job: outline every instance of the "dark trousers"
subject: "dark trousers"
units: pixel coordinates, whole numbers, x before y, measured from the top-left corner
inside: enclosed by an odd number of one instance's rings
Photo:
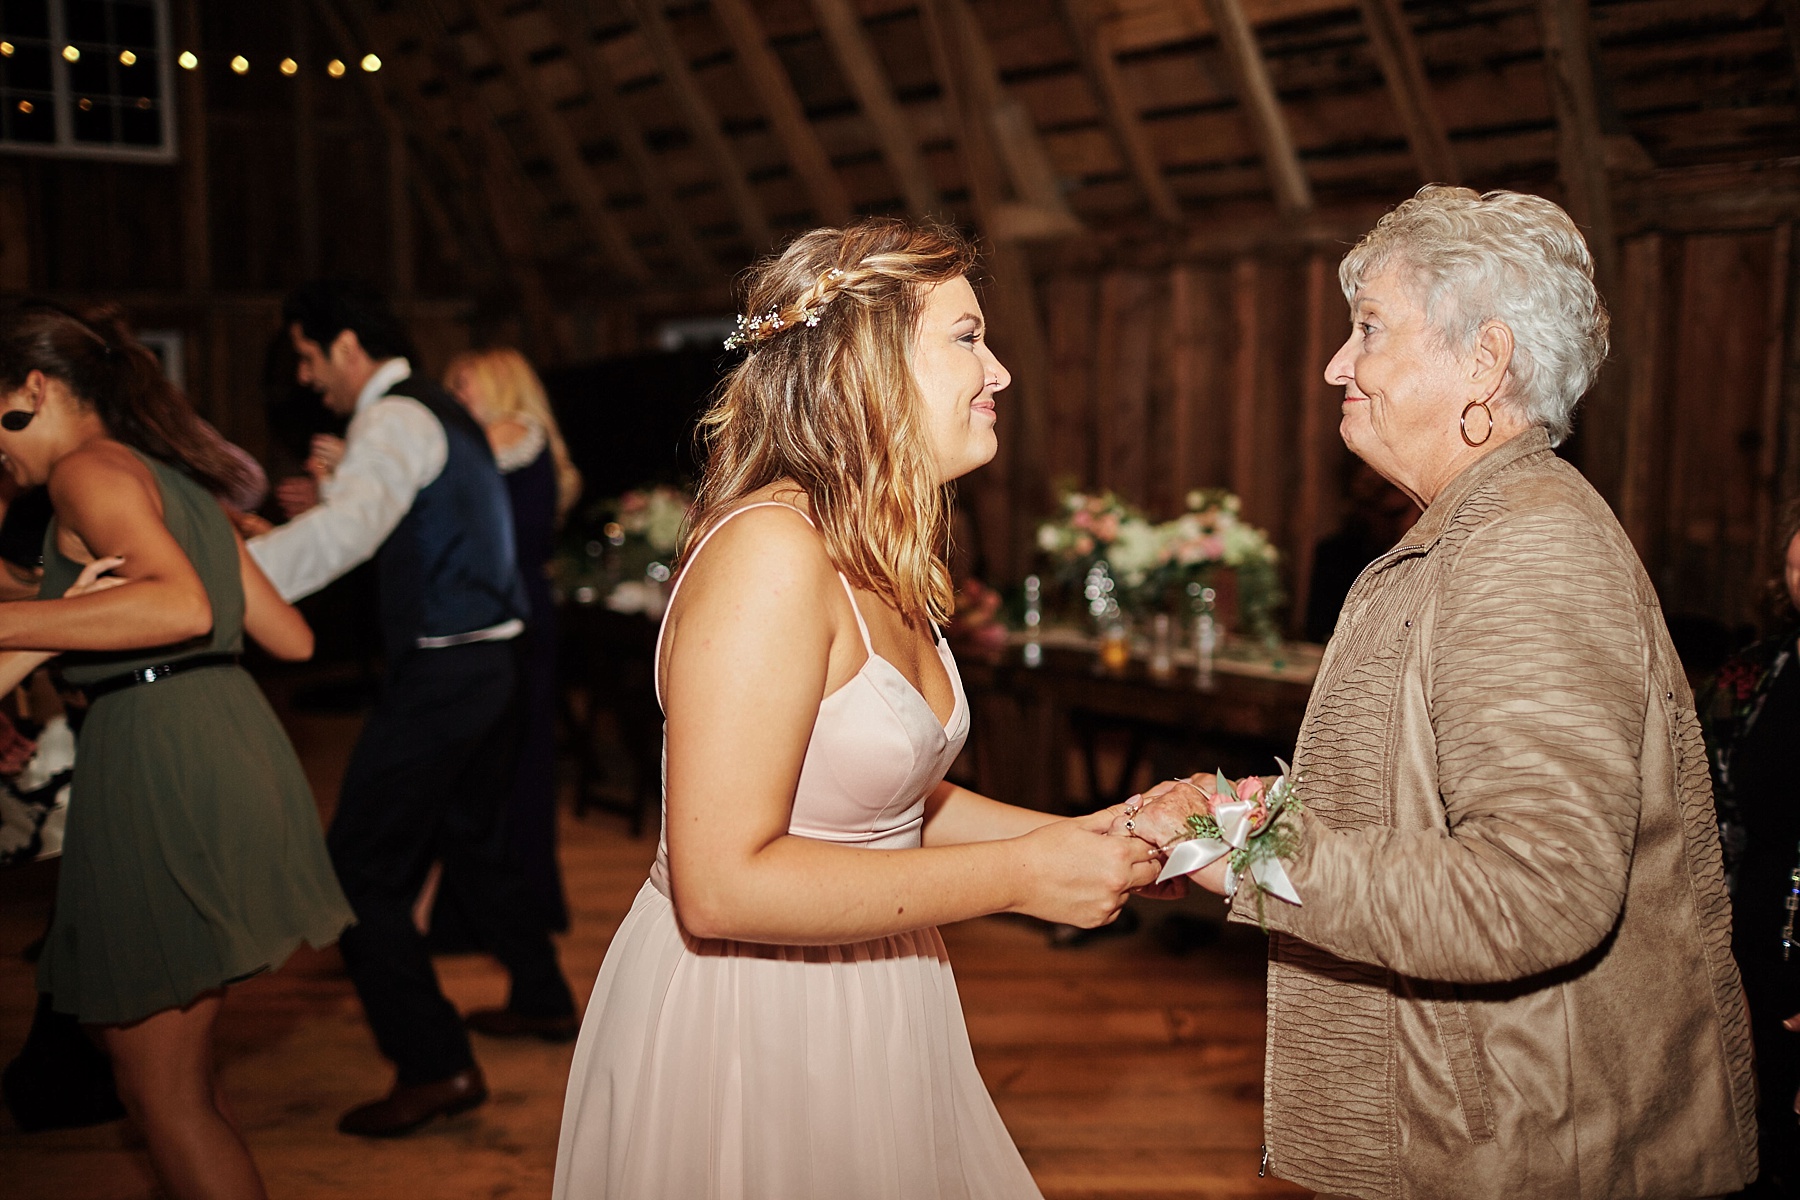
[[[502,839],[491,836],[500,807],[509,793],[519,733],[516,648],[510,641],[408,652],[391,665],[380,697],[352,754],[327,839],[333,864],[358,920],[339,940],[345,962],[383,1055],[395,1062],[402,1085],[439,1081],[471,1066],[474,1060],[459,1015],[440,989],[424,939],[412,922],[412,906],[434,859],[457,871],[477,892],[471,910],[483,945],[491,949],[511,974],[510,1008],[534,1016],[573,1014],[574,1004],[547,933],[533,912],[530,891]]]

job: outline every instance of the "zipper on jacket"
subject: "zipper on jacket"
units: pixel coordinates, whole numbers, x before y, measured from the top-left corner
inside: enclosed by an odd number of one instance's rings
[[[1261,1152],[1261,1159],[1258,1172],[1258,1178],[1266,1178],[1269,1161],[1269,1151],[1267,1145],[1263,1144],[1260,1148]]]

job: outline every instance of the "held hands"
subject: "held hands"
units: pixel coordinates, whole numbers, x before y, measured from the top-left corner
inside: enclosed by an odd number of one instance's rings
[[[1128,893],[1151,886],[1161,866],[1152,847],[1136,838],[1108,836],[1120,809],[1114,808],[1077,818],[1051,822],[1017,839],[1029,856],[1023,873],[1028,892],[1015,909],[1051,922],[1089,928],[1105,925],[1116,919]]]
[[[1112,832],[1128,834],[1157,848],[1161,857],[1171,845],[1190,835],[1188,816],[1211,815],[1216,798],[1217,777],[1210,773],[1201,773],[1179,780],[1167,780],[1125,803],[1112,827]],[[1181,880],[1190,879],[1214,894],[1225,895],[1228,857],[1222,857],[1187,876],[1167,881],[1158,887],[1167,888]],[[1266,781],[1258,777],[1251,777],[1237,785],[1242,798],[1253,799],[1261,794]]]
[[[94,593],[125,585],[130,580],[109,574],[127,560],[122,556],[109,556],[97,559],[85,565],[75,582],[71,584],[63,594],[63,598],[71,598]]]

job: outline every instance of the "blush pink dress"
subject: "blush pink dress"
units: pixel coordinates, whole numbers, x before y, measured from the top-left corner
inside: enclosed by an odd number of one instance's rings
[[[1030,1200],[1041,1197],[977,1073],[945,945],[934,927],[845,945],[790,946],[696,939],[681,929],[671,903],[666,839],[645,884],[609,947],[575,1049],[560,1135],[553,1196],[557,1200]],[[940,781],[968,735],[968,706],[951,652],[940,637],[938,650],[957,697],[947,729],[897,668],[874,653],[860,611],[856,612],[868,658],[853,678],[822,701],[796,790],[789,832],[846,846],[888,849],[920,846],[925,798]]]

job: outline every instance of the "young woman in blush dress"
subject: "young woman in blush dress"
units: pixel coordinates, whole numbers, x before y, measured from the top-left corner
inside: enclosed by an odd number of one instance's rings
[[[1113,919],[1129,890],[1149,884],[1157,870],[1144,843],[1105,835],[1113,813],[1068,820],[1000,804],[943,781],[969,729],[969,708],[940,628],[951,606],[947,551],[951,483],[996,454],[997,397],[1010,377],[987,346],[981,309],[967,277],[975,256],[957,234],[889,219],[808,233],[752,273],[738,342],[749,348],[702,422],[710,453],[659,645],[659,693],[665,713],[664,835],[649,879],[612,942],[589,1005],[571,1071],[554,1182],[557,1200],[730,1197],[835,1200],[1008,1199],[1040,1195],[978,1076],[938,924],[1007,910],[1090,927]]]
[[[217,497],[243,491],[246,464],[162,377],[156,358],[111,316],[33,307],[0,318],[0,453],[15,481],[47,485],[55,516],[46,537],[40,600],[0,603],[0,651],[62,651],[62,675],[88,695],[52,925],[39,963],[38,986],[55,1008],[91,1027],[112,1059],[119,1096],[141,1130],[163,1192],[177,1200],[255,1200],[265,1194],[255,1163],[216,1098],[211,1037],[228,985],[280,965],[300,942],[326,945],[353,919],[327,858],[314,799],[290,744],[255,682],[237,663],[245,632],[278,658],[305,659],[312,653],[312,632],[250,559]],[[0,653],[0,685],[44,655]],[[122,586],[97,588],[95,575],[115,567]]]

